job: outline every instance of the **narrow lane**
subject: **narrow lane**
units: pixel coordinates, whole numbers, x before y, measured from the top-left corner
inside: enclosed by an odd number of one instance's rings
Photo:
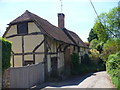
[[[73,78],[65,81],[59,82],[50,83],[46,84],[46,86],[42,89],[45,90],[43,89],[54,88],[115,88],[115,87],[112,83],[110,77],[106,72],[107,71],[102,71],[100,72],[92,73],[82,77]],[[38,88],[41,86],[36,87]]]
[[[111,81],[110,77],[104,70],[103,72],[99,72],[95,73],[89,77],[87,78],[83,81],[77,86],[75,87],[80,88],[115,88]]]

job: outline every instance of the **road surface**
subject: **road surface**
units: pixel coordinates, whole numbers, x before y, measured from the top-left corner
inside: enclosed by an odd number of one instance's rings
[[[80,77],[78,77],[67,80],[59,82],[55,82],[53,83],[47,82],[42,85],[39,85],[35,88],[42,88],[44,90],[51,88],[115,88],[115,87],[112,83],[110,77],[106,72],[107,71],[100,71],[102,72],[91,73],[87,75]]]

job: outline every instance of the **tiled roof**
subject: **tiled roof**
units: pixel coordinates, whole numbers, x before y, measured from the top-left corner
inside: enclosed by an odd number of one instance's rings
[[[84,43],[77,34],[71,31],[64,28],[63,30],[67,35],[76,45],[80,46],[85,47],[85,44]]]
[[[53,25],[46,20],[32,13],[27,10],[26,9],[25,13],[24,13],[20,16],[11,22],[10,21],[10,25],[15,24],[21,22],[27,21],[31,21],[35,22],[38,27],[39,27],[42,32],[51,37],[59,41],[61,41],[67,43],[76,45],[81,46],[85,47],[84,46],[84,42],[80,39],[78,35],[71,31],[67,30],[68,29],[63,30]]]

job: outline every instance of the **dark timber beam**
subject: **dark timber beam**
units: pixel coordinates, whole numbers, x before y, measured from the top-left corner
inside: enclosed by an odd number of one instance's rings
[[[43,40],[40,44],[35,47],[33,51],[34,52],[43,44],[45,40]]]
[[[22,36],[22,65],[24,66],[25,65],[24,62],[24,36]]]
[[[43,33],[41,32],[32,32],[34,33],[22,34],[16,34],[8,36],[5,38],[10,38],[18,36],[23,36],[36,35],[43,35]]]
[[[44,54],[44,52],[27,52],[25,53],[14,53],[14,55],[25,55],[38,54]]]
[[[14,68],[14,52],[12,50],[12,62]]]

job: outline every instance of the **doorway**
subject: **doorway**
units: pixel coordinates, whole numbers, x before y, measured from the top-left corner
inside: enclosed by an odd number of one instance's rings
[[[58,77],[57,69],[58,65],[58,62],[57,57],[52,57],[51,60],[51,77],[55,77],[53,78]]]

